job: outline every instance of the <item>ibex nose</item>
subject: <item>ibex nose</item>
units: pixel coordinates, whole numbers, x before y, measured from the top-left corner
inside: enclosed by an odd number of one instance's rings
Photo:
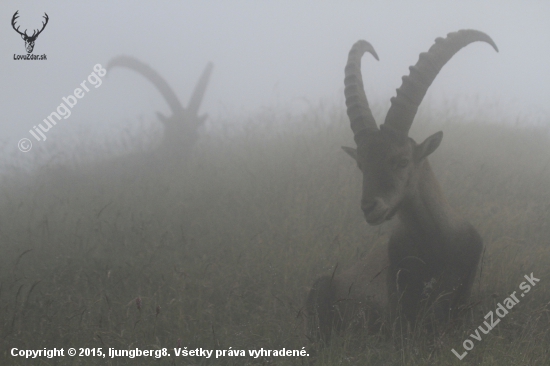
[[[365,215],[366,216],[367,216],[376,208],[377,202],[374,200],[370,200],[362,199],[361,202],[361,208]]]

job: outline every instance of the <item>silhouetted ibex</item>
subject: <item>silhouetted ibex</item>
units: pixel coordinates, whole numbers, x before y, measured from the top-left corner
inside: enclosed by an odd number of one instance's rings
[[[450,34],[445,38],[438,38],[428,52],[421,53],[416,65],[410,67],[410,74],[404,77],[396,97],[391,98],[391,106],[383,124],[378,128],[367,101],[360,68],[362,55],[367,51],[378,59],[375,49],[363,39],[351,47],[345,72],[345,94],[347,111],[357,148],[342,147],[356,162],[363,175],[361,208],[369,225],[378,225],[397,216],[398,222],[390,238],[388,248],[379,248],[363,261],[344,273],[320,278],[313,286],[306,301],[310,332],[327,341],[333,329],[337,331],[359,327],[376,330],[385,319],[404,321],[413,324],[417,321],[422,309],[427,309],[438,322],[446,322],[456,317],[460,308],[468,299],[483,248],[482,239],[472,225],[452,209],[445,198],[431,168],[427,158],[439,146],[443,136],[441,131],[434,134],[418,145],[408,134],[418,108],[427,90],[443,66],[462,48],[475,41],[482,41],[489,44],[498,52],[497,46],[489,36],[477,30],[461,30]]]
[[[164,126],[164,139],[161,146],[163,150],[178,151],[187,151],[189,147],[195,144],[198,139],[198,128],[203,124],[208,115],[198,115],[198,111],[208,84],[213,67],[213,63],[208,63],[199,80],[195,88],[187,108],[184,109],[176,95],[172,89],[165,80],[153,69],[149,66],[134,58],[129,56],[120,56],[111,60],[106,67],[109,72],[113,67],[125,67],[134,70],[150,81],[160,92],[167,102],[173,114],[169,118],[157,111],[157,115]]]

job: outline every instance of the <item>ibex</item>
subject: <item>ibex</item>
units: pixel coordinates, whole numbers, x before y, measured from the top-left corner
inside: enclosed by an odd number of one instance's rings
[[[213,63],[208,63],[201,76],[194,90],[187,108],[185,110],[174,92],[165,80],[154,70],[149,66],[134,58],[129,56],[120,56],[111,60],[106,67],[108,71],[115,67],[125,67],[134,70],[143,76],[153,84],[160,92],[167,102],[172,112],[172,116],[168,117],[157,111],[157,116],[164,126],[164,139],[162,143],[162,149],[168,149],[171,151],[187,151],[198,139],[198,130],[207,118],[206,114],[199,116],[198,111],[208,84],[213,67]]]
[[[45,22],[42,22],[42,29],[38,30],[34,30],[31,36],[27,35],[27,29],[24,33],[19,31],[19,25],[16,29],[16,21],[19,17],[17,10],[13,15],[11,23],[13,28],[16,32],[20,34],[25,43],[25,47],[28,54],[32,53],[33,51],[36,39],[45,28],[49,20],[47,13],[42,17],[45,19]]]
[[[410,67],[410,74],[404,77],[396,97],[391,98],[391,106],[383,124],[378,128],[367,101],[360,68],[362,55],[367,51],[379,60],[374,48],[364,40],[359,41],[351,48],[345,70],[345,94],[347,111],[357,148],[342,147],[356,162],[363,175],[361,207],[368,225],[379,225],[397,215],[398,221],[391,234],[387,248],[379,248],[364,261],[344,273],[320,278],[313,286],[306,303],[309,316],[310,331],[328,341],[333,329],[337,331],[362,326],[375,331],[385,319],[403,321],[395,324],[415,325],[423,309],[430,310],[437,323],[444,323],[456,318],[460,308],[468,299],[483,248],[482,239],[472,225],[452,209],[444,196],[427,158],[440,145],[443,135],[441,131],[434,134],[418,145],[408,134],[418,108],[429,87],[443,66],[462,48],[475,41],[482,41],[489,44],[498,52],[497,46],[489,36],[477,30],[461,30],[437,39],[429,51],[421,54],[416,65]],[[382,289],[385,281],[386,294]]]

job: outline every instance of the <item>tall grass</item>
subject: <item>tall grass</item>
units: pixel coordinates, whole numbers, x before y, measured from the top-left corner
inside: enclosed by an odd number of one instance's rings
[[[143,150],[112,158],[110,151],[94,152],[96,162],[78,158],[79,163],[53,163],[29,173],[14,168],[2,178],[0,202],[0,364],[18,365],[220,364],[227,365],[260,364],[377,365],[545,365],[550,363],[550,275],[550,131],[542,127],[513,127],[476,117],[465,120],[458,115],[424,111],[417,118],[411,133],[419,141],[440,129],[446,133],[442,145],[429,159],[452,205],[468,217],[484,238],[486,249],[472,294],[473,306],[458,329],[434,339],[420,337],[406,350],[361,333],[337,336],[330,347],[318,348],[305,337],[303,302],[315,278],[347,267],[369,252],[371,245],[387,240],[390,224],[369,228],[359,210],[361,177],[355,165],[339,147],[354,142],[342,109],[321,104],[302,115],[289,115],[280,110],[268,110],[250,117],[251,123],[236,131],[223,125],[231,121],[218,121],[216,132],[204,136],[188,159],[167,160]],[[26,361],[9,355],[12,347],[23,349],[57,348],[150,349],[168,348],[173,357],[129,359],[63,358]],[[513,292],[530,272],[542,281],[487,335],[459,362],[450,349],[462,350],[462,342],[485,320],[483,316]],[[307,349],[309,357],[254,358],[228,357],[216,359],[174,357],[173,346],[191,349]],[[72,151],[73,155],[88,156],[91,151]]]

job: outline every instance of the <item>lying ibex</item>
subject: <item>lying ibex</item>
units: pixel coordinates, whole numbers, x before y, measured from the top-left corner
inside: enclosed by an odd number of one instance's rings
[[[320,278],[313,286],[306,303],[311,332],[327,341],[333,329],[338,331],[363,326],[375,331],[385,319],[398,320],[414,325],[423,309],[429,310],[436,320],[444,322],[454,319],[460,308],[468,299],[483,247],[482,239],[473,226],[451,208],[444,196],[431,168],[427,158],[440,144],[443,134],[439,131],[418,144],[407,135],[418,108],[427,90],[441,69],[457,51],[474,41],[488,42],[498,53],[497,47],[489,36],[476,30],[462,30],[448,34],[446,39],[438,38],[428,52],[420,54],[417,64],[411,67],[409,76],[404,76],[402,84],[393,98],[384,123],[378,128],[368,104],[363,85],[360,64],[361,56],[367,51],[379,59],[374,49],[367,41],[358,41],[350,50],[345,73],[345,92],[347,111],[357,148],[342,147],[356,162],[363,175],[361,208],[369,225],[379,225],[397,215],[398,222],[391,235],[387,249],[378,249],[355,267],[341,274]]]
[[[172,116],[168,117],[157,111],[158,117],[164,126],[164,139],[162,143],[162,149],[170,149],[170,151],[187,151],[189,147],[195,144],[198,138],[198,128],[203,124],[208,115],[198,115],[198,111],[204,95],[213,67],[213,63],[208,63],[200,78],[198,83],[195,88],[187,108],[185,110],[174,92],[165,80],[154,70],[149,66],[134,58],[129,56],[120,56],[111,60],[106,67],[108,71],[117,66],[131,69],[142,75],[152,83],[160,92],[167,102],[172,112]]]

